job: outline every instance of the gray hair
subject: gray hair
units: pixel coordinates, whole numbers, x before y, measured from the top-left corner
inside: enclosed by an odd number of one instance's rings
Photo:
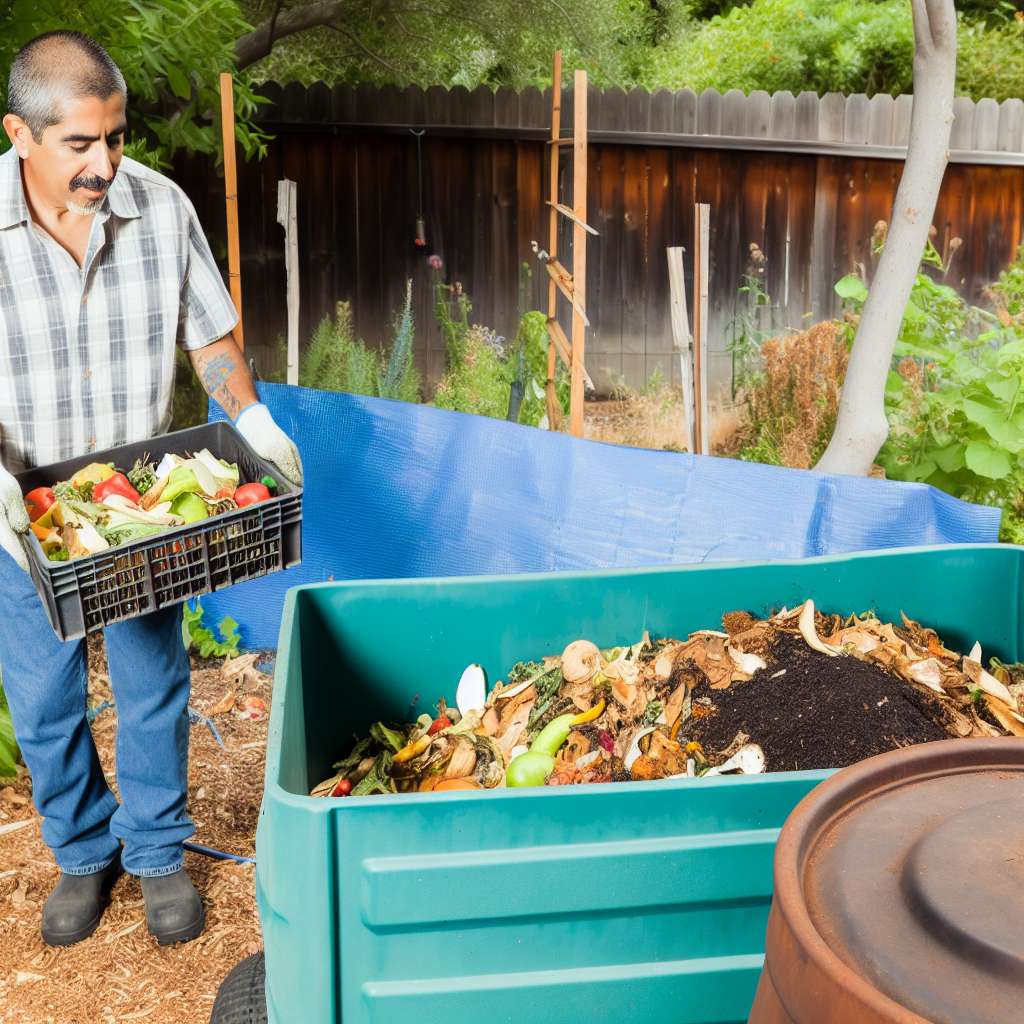
[[[36,143],[40,143],[45,129],[62,121],[65,115],[63,107],[66,100],[94,97],[104,100],[116,93],[127,94],[126,84],[121,71],[105,49],[89,36],[74,31],[58,30],[45,33],[26,43],[15,57],[11,67],[8,86],[8,109],[27,124]]]

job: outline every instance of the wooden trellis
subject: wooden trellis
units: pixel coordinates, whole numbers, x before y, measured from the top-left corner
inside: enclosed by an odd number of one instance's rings
[[[589,324],[586,312],[586,234],[597,235],[597,231],[587,224],[587,73],[582,70],[575,71],[573,101],[573,137],[561,137],[562,51],[555,51],[553,64],[549,194],[547,204],[550,208],[547,271],[550,277],[547,318],[549,341],[547,385],[547,406],[549,425],[555,429],[560,419],[560,409],[555,391],[556,359],[561,358],[570,371],[570,432],[577,437],[583,434],[584,383],[589,378],[584,365],[585,331]],[[559,168],[561,147],[570,145],[573,151],[573,179],[571,199],[562,204],[559,195]],[[558,238],[559,216],[572,222],[572,272],[558,260]],[[567,337],[557,318],[559,292],[567,299],[572,308],[571,338]]]

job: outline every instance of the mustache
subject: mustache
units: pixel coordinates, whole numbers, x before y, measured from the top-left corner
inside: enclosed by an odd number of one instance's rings
[[[83,188],[99,192],[107,190],[113,182],[113,177],[108,180],[96,175],[80,175],[73,178],[69,185],[69,190],[73,192],[78,189]]]

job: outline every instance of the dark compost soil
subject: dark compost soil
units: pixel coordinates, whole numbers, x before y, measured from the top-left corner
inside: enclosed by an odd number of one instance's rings
[[[693,736],[711,754],[727,746],[741,729],[764,749],[768,771],[840,768],[879,753],[912,744],[949,738],[940,703],[880,667],[849,656],[831,657],[810,649],[800,636],[782,635],[766,660],[769,664],[748,682],[734,683],[726,690],[714,691],[700,685],[694,695],[709,697],[718,712],[694,723]],[[784,668],[786,674],[770,678]]]

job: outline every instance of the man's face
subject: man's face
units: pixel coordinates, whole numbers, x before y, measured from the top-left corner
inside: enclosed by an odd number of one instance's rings
[[[5,126],[24,161],[24,168],[34,187],[49,204],[82,215],[92,214],[98,209],[114,177],[122,156],[126,128],[125,97],[116,93],[104,100],[92,96],[65,102],[63,122],[46,128],[40,142],[36,143],[24,123],[10,115],[5,120]]]

